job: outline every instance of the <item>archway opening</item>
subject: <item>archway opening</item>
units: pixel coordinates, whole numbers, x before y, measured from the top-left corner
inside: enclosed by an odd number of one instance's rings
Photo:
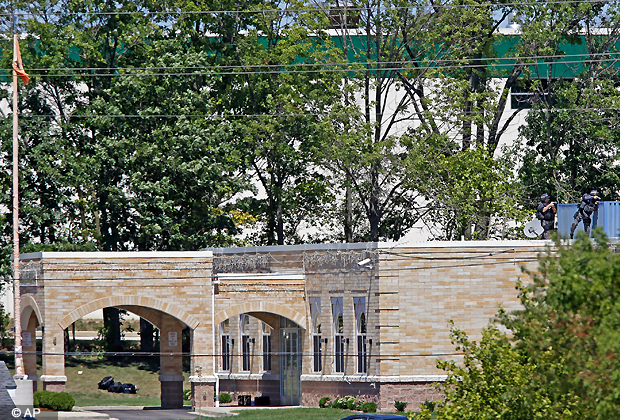
[[[64,330],[66,391],[73,395],[78,406],[125,405],[161,406],[165,408],[179,408],[183,406],[184,396],[183,390],[190,388],[189,379],[192,338],[192,330],[186,323],[161,310],[139,305],[118,305],[113,307],[103,307],[74,320]],[[110,308],[121,316],[117,319],[120,341],[110,329],[115,326],[103,317]],[[102,383],[107,376],[112,378]]]
[[[301,378],[305,329],[287,317],[267,312],[253,311],[230,316],[216,325],[216,370],[219,383],[219,394],[226,393],[242,406],[253,400],[258,405],[301,405]]]

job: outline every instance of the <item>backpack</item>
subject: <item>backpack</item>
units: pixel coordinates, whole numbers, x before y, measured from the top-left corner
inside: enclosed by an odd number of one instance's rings
[[[114,382],[114,381],[113,377],[109,376],[105,376],[98,384],[98,389],[100,389],[107,390]]]

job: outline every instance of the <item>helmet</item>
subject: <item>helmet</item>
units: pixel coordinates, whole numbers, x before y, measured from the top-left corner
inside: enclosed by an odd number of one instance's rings
[[[550,196],[546,193],[544,193],[541,197],[541,201],[545,201],[546,199],[550,199]]]
[[[598,196],[598,194],[597,190],[592,190],[590,193],[591,196]]]

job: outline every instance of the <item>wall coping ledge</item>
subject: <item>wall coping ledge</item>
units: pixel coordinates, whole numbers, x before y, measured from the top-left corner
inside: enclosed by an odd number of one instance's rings
[[[128,259],[137,258],[141,259],[148,258],[209,258],[213,257],[213,252],[208,249],[203,251],[107,251],[85,252],[67,252],[47,251],[21,254],[19,259],[24,260],[59,259],[93,259],[97,260],[114,259]]]
[[[67,376],[61,375],[43,375],[40,377],[40,381],[45,382],[67,382]]]
[[[159,375],[159,377],[158,378],[160,382],[183,382],[186,378],[182,375],[166,374]]]
[[[214,376],[190,376],[189,378],[189,382],[192,383],[215,383],[216,381],[216,377]]]
[[[305,374],[300,376],[302,382],[348,382],[381,383],[405,383],[428,382],[443,382],[447,379],[447,375],[419,375],[397,376],[378,376],[356,375],[335,375],[331,374],[327,375],[313,374]]]
[[[219,372],[215,375],[221,380],[267,380],[279,380],[279,375],[268,372],[258,373],[225,373]]]

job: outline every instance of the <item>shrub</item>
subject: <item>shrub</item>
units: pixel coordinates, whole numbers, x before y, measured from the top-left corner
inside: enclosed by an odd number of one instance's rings
[[[359,400],[352,396],[346,396],[341,398],[337,398],[329,405],[331,408],[342,409],[356,410],[360,411],[363,401]]]
[[[191,390],[189,389],[185,389],[183,392],[183,397],[184,401],[189,401],[191,398]]]
[[[33,394],[33,402],[35,407],[46,408],[56,411],[71,411],[75,404],[75,400],[69,393],[63,392],[58,393],[49,391],[38,391]]]
[[[228,393],[227,393],[223,392],[225,393],[220,393],[218,398],[220,403],[224,404],[231,403],[233,400],[232,396]]]
[[[407,407],[408,402],[396,401],[394,402],[394,406],[397,412],[404,412],[406,407]]]
[[[365,402],[356,398],[349,400],[347,404],[348,409],[351,410],[360,411],[363,403]]]
[[[422,403],[421,402],[421,407],[425,408],[426,409],[430,412],[434,412],[436,407],[436,402],[427,400]]]
[[[319,407],[322,408],[326,408],[331,400],[331,398],[327,397],[322,397],[319,401]]]
[[[377,409],[377,405],[375,403],[369,402],[364,402],[361,407],[363,412],[366,413],[375,413]]]

